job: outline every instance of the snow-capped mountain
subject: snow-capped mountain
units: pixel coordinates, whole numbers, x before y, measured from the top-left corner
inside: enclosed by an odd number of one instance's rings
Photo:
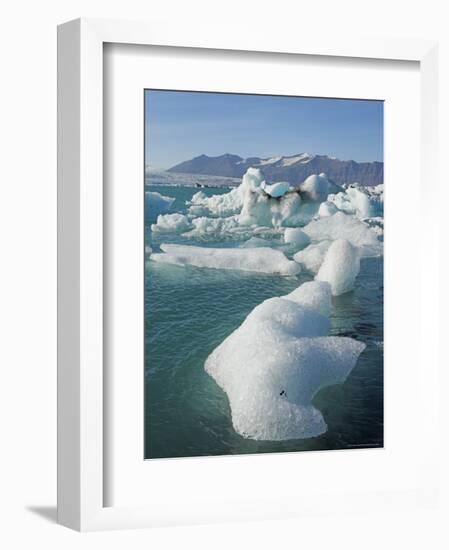
[[[201,155],[172,167],[168,171],[175,172],[230,177],[242,177],[249,167],[256,167],[262,169],[268,181],[287,181],[294,185],[301,182],[310,175],[325,172],[328,177],[339,185],[357,182],[363,185],[375,185],[383,183],[383,162],[356,162],[352,160],[345,161],[324,155],[314,155],[306,153],[301,153],[290,156],[278,156],[270,158],[250,157],[245,159],[237,155],[226,154],[215,157]]]

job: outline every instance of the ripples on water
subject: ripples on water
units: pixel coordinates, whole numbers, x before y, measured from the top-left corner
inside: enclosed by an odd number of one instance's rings
[[[145,275],[145,458],[154,458],[370,447],[381,447],[383,443],[383,262],[381,258],[363,259],[355,291],[333,299],[332,334],[352,337],[366,343],[367,347],[360,357],[356,366],[344,384],[325,388],[318,393],[313,404],[322,412],[329,430],[318,438],[277,442],[255,441],[244,438],[234,432],[227,396],[205,372],[204,363],[207,357],[245,318],[253,308],[267,298],[286,294],[311,277],[305,273],[295,277],[283,277],[246,272],[182,267],[147,261]],[[198,190],[190,188],[151,187],[163,194],[176,197],[175,211],[185,211],[185,202]],[[160,242],[179,242],[197,244],[191,240],[170,234],[155,237],[148,228],[153,221],[150,217],[146,227],[146,242],[157,252]],[[231,243],[207,243],[216,246],[225,246]],[[217,190],[205,189],[206,194],[215,194]]]

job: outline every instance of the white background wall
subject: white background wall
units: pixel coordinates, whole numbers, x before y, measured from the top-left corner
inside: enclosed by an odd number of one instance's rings
[[[285,0],[248,2],[241,0],[213,1],[67,0],[16,0],[1,7],[0,122],[1,142],[0,193],[0,313],[0,546],[6,549],[22,547],[71,548],[198,548],[281,548],[289,546],[321,548],[448,548],[447,475],[443,472],[445,509],[412,516],[399,513],[392,516],[330,518],[326,520],[304,519],[294,521],[88,534],[81,535],[55,525],[56,411],[56,24],[81,16],[156,19],[168,25],[171,18],[180,18],[194,29],[216,20],[229,25],[229,36],[254,26],[261,33],[285,33],[300,34],[304,32],[377,35],[398,38],[403,36],[432,38],[441,40],[440,165],[447,166],[448,139],[449,55],[448,19],[442,2],[431,0],[415,2],[377,0],[364,2],[351,0],[302,2]],[[407,212],[404,208],[404,238],[413,238],[418,229],[419,214]],[[443,452],[447,453],[447,423],[442,421]],[[447,258],[442,263],[443,279],[449,280]],[[443,373],[443,395],[447,393],[447,375]],[[442,403],[442,414],[448,419],[448,406]],[[443,316],[428,322],[444,322]],[[410,453],[419,440],[410,443]],[[445,238],[441,250],[449,248]],[[441,299],[449,306],[446,293]],[[413,313],[412,296],[409,315]],[[447,185],[447,176],[440,185]]]

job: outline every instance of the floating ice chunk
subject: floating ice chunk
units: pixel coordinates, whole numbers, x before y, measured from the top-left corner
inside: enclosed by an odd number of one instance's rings
[[[308,282],[305,282],[290,293],[281,298],[295,302],[300,305],[317,311],[323,315],[329,316],[331,311],[331,287],[329,283],[322,281],[312,281]]]
[[[256,168],[250,167],[243,177],[241,185],[227,193],[208,197],[205,193],[201,191],[193,195],[192,199],[187,203],[189,215],[202,218],[219,217],[233,217],[240,226],[287,227],[295,227],[308,223],[318,211],[320,198],[328,186],[328,181],[324,174],[312,176],[303,183],[303,193],[293,192],[289,182],[278,182],[270,185],[265,182],[263,172]],[[301,194],[306,200],[305,204],[301,198]]]
[[[318,210],[318,216],[321,217],[325,217],[330,216],[336,213],[338,210],[337,206],[332,202],[328,201],[324,201],[326,202],[321,203]]]
[[[284,234],[284,242],[287,243],[296,245],[298,247],[303,248],[307,246],[310,242],[310,238],[302,229],[298,228],[286,228]]]
[[[192,265],[197,267],[251,271],[264,273],[286,275],[297,275],[301,269],[297,263],[288,259],[281,251],[268,248],[215,248],[168,244],[161,244],[162,253],[152,254],[151,259],[155,261],[179,265]]]
[[[296,253],[293,257],[294,260],[302,265],[309,271],[316,274],[320,268],[324,260],[325,255],[332,241],[325,240],[318,243],[311,244],[306,248]]]
[[[316,279],[320,281],[327,281],[331,286],[332,294],[336,296],[343,294],[353,289],[355,280],[360,270],[360,259],[356,249],[346,240],[340,239],[333,242],[330,246],[327,252],[322,265],[319,270]]]
[[[331,216],[312,221],[302,229],[308,234],[312,241],[343,239],[347,240],[353,245],[359,248],[360,255],[365,257],[378,256],[382,254],[383,244],[379,241],[376,233],[367,225],[353,216],[347,215],[342,212],[338,212]]]
[[[293,295],[300,301],[310,294],[322,295],[329,292],[329,285],[321,283],[311,283],[301,291],[297,290],[287,296],[267,300],[255,308],[241,325],[213,351],[206,361],[205,368],[208,373],[226,393],[229,399],[234,429],[244,437],[259,440],[279,440],[314,437],[324,433],[327,427],[321,413],[311,403],[317,392],[325,386],[344,382],[365,347],[363,343],[344,337],[326,337],[329,326],[328,318],[312,307],[307,307],[291,299]]]
[[[149,257],[151,255],[152,251],[152,247],[148,245],[146,245],[145,248],[145,256]]]
[[[284,195],[292,189],[289,182],[278,182],[270,185],[265,182],[261,184],[262,189],[269,195],[274,198],[280,197]]]
[[[348,214],[353,214],[360,218],[366,218],[378,215],[383,215],[383,185],[373,187],[369,187],[353,184],[344,191],[329,195],[328,200],[334,204],[340,210]]]
[[[329,191],[329,181],[324,173],[318,175],[314,174],[307,177],[301,185],[300,183],[299,189],[303,197],[307,200],[317,202],[321,202],[326,201]]]
[[[158,215],[156,224],[152,224],[151,227],[152,231],[161,232],[182,232],[188,230],[191,226],[187,216],[179,213],[174,213],[172,214]]]
[[[156,219],[159,214],[166,212],[170,209],[176,198],[165,196],[157,192],[150,192],[146,191],[145,194],[145,215],[152,218]]]
[[[242,194],[238,187],[226,193],[214,195],[209,197],[202,191],[195,193],[189,203],[189,214],[197,216],[197,215],[204,216],[210,215],[215,216],[230,216],[239,212],[243,206]]]

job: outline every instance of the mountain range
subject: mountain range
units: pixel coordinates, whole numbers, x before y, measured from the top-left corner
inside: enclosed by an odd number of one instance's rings
[[[256,167],[262,169],[268,181],[287,181],[293,185],[301,182],[310,175],[324,172],[331,180],[340,185],[345,184],[357,183],[368,186],[383,183],[383,162],[376,161],[370,162],[358,162],[351,160],[341,160],[324,155],[313,155],[306,153],[301,153],[291,156],[279,156],[270,158],[250,157],[245,159],[237,155],[227,153],[216,157],[211,157],[204,154],[171,167],[168,171],[172,172],[241,178],[249,167]]]

